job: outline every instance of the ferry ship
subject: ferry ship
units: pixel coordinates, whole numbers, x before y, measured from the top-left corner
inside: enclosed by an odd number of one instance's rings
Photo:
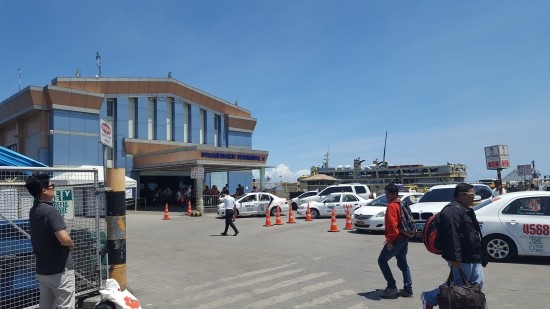
[[[425,165],[419,164],[397,165],[390,165],[384,160],[380,162],[376,159],[371,165],[363,167],[362,164],[365,160],[358,158],[354,159],[353,166],[347,166],[329,167],[328,153],[326,153],[321,167],[311,167],[311,175],[320,174],[324,174],[335,178],[339,180],[343,183],[360,183],[367,184],[371,190],[380,191],[389,183],[398,183],[408,187],[427,188],[434,185],[464,182],[467,176],[466,165],[458,163],[450,163],[438,165]]]

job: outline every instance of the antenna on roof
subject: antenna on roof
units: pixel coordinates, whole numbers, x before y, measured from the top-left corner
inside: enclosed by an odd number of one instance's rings
[[[170,72],[172,71],[168,72],[168,78],[171,79],[172,77],[172,72]]]
[[[234,102],[235,106],[238,106],[238,100],[235,100],[235,104]]]
[[[81,72],[79,68],[77,68],[76,73],[77,74],[75,74],[77,78],[81,77]]]
[[[18,79],[19,90],[18,88],[19,92],[21,88],[21,69],[19,68],[18,67],[17,72],[15,76],[18,78]]]
[[[98,74],[95,76],[99,78],[101,77],[101,56],[99,52],[97,50],[96,55],[96,64],[98,68]]]

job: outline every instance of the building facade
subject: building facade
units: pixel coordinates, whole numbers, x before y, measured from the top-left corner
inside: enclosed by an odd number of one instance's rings
[[[75,167],[86,165],[125,168],[127,176],[138,180],[141,190],[151,190],[151,183],[171,183],[173,190],[182,185],[192,185],[199,195],[204,184],[222,186],[228,183],[231,194],[239,184],[251,190],[252,182],[252,170],[259,168],[261,179],[265,173],[268,151],[252,149],[252,137],[257,121],[248,110],[170,78],[56,78],[46,87],[29,86],[0,103],[0,145],[53,167]],[[100,143],[101,132],[112,139],[112,148]],[[204,171],[203,180],[196,180],[196,172]]]

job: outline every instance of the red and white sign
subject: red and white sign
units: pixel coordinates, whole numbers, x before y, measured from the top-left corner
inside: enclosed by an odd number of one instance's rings
[[[100,119],[100,143],[112,148],[113,146],[113,135],[112,124],[102,119]]]
[[[510,164],[507,145],[497,145],[493,146],[485,147],[485,153],[487,169],[492,170],[509,168]]]

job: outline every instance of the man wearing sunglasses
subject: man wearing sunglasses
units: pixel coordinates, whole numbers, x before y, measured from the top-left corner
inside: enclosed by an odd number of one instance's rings
[[[468,280],[472,284],[479,284],[482,288],[484,277],[483,272],[483,268],[487,264],[482,247],[482,237],[480,227],[473,209],[470,207],[473,205],[475,194],[474,188],[471,184],[461,183],[456,185],[454,192],[454,200],[444,207],[440,213],[438,223],[437,221],[438,236],[436,243],[442,250],[442,256],[447,262],[453,273],[453,280],[455,285],[463,285],[459,269],[462,270]],[[439,287],[431,291],[423,292],[421,296],[423,308],[431,308],[437,304],[437,297],[439,293]]]
[[[64,308],[71,309],[75,308],[75,283],[74,262],[71,251],[74,245],[72,240],[66,229],[67,225],[58,210],[54,207],[53,202],[55,195],[55,185],[51,183],[48,174],[33,174],[26,181],[26,187],[28,191],[34,198],[34,202],[29,214],[31,240],[36,260],[36,275],[39,282],[40,295],[39,308]]]

